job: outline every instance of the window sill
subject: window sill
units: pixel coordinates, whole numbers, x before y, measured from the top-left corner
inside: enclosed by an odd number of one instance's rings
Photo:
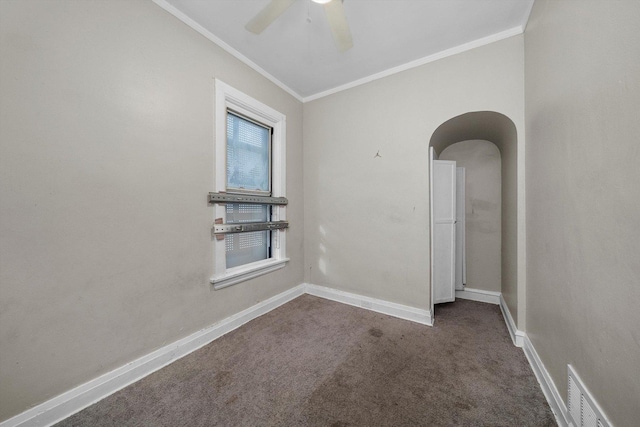
[[[248,265],[234,268],[227,271],[226,274],[212,278],[210,281],[216,291],[217,290],[269,273],[285,267],[290,258],[283,258],[281,259],[271,259],[263,261],[259,261]]]

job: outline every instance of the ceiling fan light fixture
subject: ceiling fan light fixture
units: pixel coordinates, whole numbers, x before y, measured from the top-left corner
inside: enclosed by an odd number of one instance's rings
[[[344,0],[311,0],[316,3],[322,4],[327,17],[330,29],[339,52],[345,52],[353,47],[353,42],[348,23],[346,18],[343,4]],[[246,29],[255,34],[260,34],[274,21],[280,17],[296,0],[272,0],[266,6],[245,25]]]

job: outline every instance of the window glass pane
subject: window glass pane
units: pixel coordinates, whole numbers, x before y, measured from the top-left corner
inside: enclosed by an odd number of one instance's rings
[[[225,237],[226,255],[226,267],[230,268],[265,259],[270,258],[270,231],[260,231],[256,232],[251,232],[228,234]],[[230,203],[226,205],[226,223],[265,222],[270,220],[269,205],[262,205]]]
[[[270,172],[269,168],[270,152],[270,129],[256,124],[228,111],[227,118],[227,189],[242,189],[252,191],[256,190],[270,192]]]

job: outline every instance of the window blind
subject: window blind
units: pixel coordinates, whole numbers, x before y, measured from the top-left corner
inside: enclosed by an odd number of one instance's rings
[[[228,111],[227,116],[227,191],[232,192],[236,190],[270,195],[270,145],[271,129]],[[258,231],[225,235],[226,259],[226,267],[230,268],[269,258],[271,231]],[[270,206],[265,204],[226,203],[226,223],[266,222],[270,220]]]
[[[232,190],[256,191],[261,193],[270,192],[270,140],[271,132],[270,128],[265,127],[228,111],[227,121],[227,191]]]

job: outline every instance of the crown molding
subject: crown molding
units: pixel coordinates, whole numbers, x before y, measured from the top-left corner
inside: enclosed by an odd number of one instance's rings
[[[225,42],[216,36],[165,0],[151,0],[156,4],[208,39],[239,60],[269,80],[277,86],[302,103],[303,99],[298,93],[270,74],[258,65]]]
[[[151,0],[156,4],[239,60],[244,63],[283,90],[299,101],[304,103],[309,102],[340,92],[417,67],[482,46],[524,33],[528,17],[523,24],[504,31],[447,49],[436,53],[353,81],[339,86],[304,97],[282,82],[244,55],[216,36],[165,0]]]
[[[433,54],[371,75],[331,89],[308,96],[303,98],[303,102],[309,102],[346,90],[395,74],[414,68],[451,56],[479,47],[524,33],[522,25],[507,30],[448,49]]]

